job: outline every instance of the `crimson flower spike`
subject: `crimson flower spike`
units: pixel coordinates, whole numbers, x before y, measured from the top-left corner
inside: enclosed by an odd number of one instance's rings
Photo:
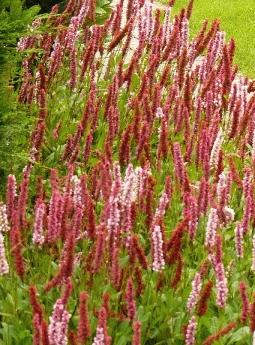
[[[83,152],[83,159],[86,164],[88,160],[90,155],[91,149],[93,138],[93,134],[90,132],[89,132],[86,138],[86,139]]]
[[[236,322],[230,322],[228,325],[220,329],[219,331],[212,335],[206,338],[206,340],[201,344],[206,345],[211,345],[222,337],[227,334],[232,330],[236,328],[237,326]]]
[[[146,257],[144,251],[140,245],[139,244],[137,236],[133,236],[132,239],[132,245],[134,249],[135,254],[141,266],[145,269],[149,268],[148,267],[148,265]]]
[[[39,318],[38,314],[34,314],[36,315],[33,315],[33,327],[34,331],[33,338],[33,345],[40,345],[41,343],[40,326]]]
[[[175,274],[172,280],[171,285],[172,288],[176,289],[177,286],[181,279],[183,268],[183,261],[180,251],[177,255],[177,262]]]
[[[126,55],[129,50],[132,37],[133,31],[133,26],[130,25],[128,29],[128,30],[125,43],[122,49],[122,60],[123,62]],[[140,42],[139,43],[140,45]]]
[[[125,26],[120,32],[111,42],[108,48],[108,52],[111,52],[120,42],[125,36],[127,33],[130,26],[133,26],[134,19],[135,18],[131,17]]]
[[[20,224],[21,228],[24,228],[26,225],[26,212],[27,204],[28,200],[29,184],[31,169],[32,168],[31,165],[29,165],[25,167],[23,171],[23,178],[20,187],[20,193],[18,199],[18,206],[17,204],[20,220]]]
[[[79,344],[84,344],[86,341],[91,335],[91,330],[89,322],[88,305],[88,300],[89,296],[87,292],[81,292],[80,295],[79,315],[78,329],[77,336]]]
[[[198,204],[198,216],[202,214],[205,214],[207,210],[209,202],[209,184],[203,175],[199,187]]]
[[[75,242],[74,233],[71,231],[67,237],[65,243],[64,247],[62,251],[61,260],[58,272],[55,277],[52,278],[45,286],[45,291],[49,291],[54,287],[63,284],[71,275],[73,270],[74,262],[74,254]]]
[[[121,268],[119,264],[119,248],[114,245],[113,247],[113,251],[111,259],[111,277],[113,284],[114,287],[118,290],[119,290],[121,282],[121,274],[122,276]]]
[[[120,31],[121,27],[121,23],[123,7],[123,0],[119,0],[121,1],[118,3],[114,12],[114,18],[112,24],[112,36],[117,36],[117,35]]]
[[[209,31],[208,32],[203,38],[200,43],[201,44],[197,44],[196,51],[197,49],[197,56],[200,55],[207,46],[209,42],[215,35],[219,28],[219,22],[218,20],[214,20]],[[204,27],[206,28],[208,21],[204,22],[206,23]],[[202,30],[201,31],[202,33]]]
[[[39,322],[41,323],[43,316],[43,312],[42,307],[38,300],[37,295],[38,294],[37,290],[35,286],[31,285],[29,288],[30,303],[33,311],[33,315],[37,314],[39,317]]]
[[[140,321],[137,320],[133,322],[133,332],[132,345],[139,345],[143,344],[141,342],[141,327],[142,325]]]
[[[162,119],[161,124],[159,141],[157,153],[157,159],[159,164],[162,156],[163,160],[167,158],[168,150],[168,139],[167,141],[168,133],[168,127],[165,119]]]
[[[236,135],[238,131],[239,122],[240,114],[240,104],[241,106],[240,100],[237,100],[236,103],[236,105],[232,115],[232,119],[231,130],[229,134],[229,139],[233,139]]]
[[[90,4],[89,12],[88,16],[90,20],[94,23],[95,23],[96,17],[96,0],[93,0],[89,2]]]
[[[107,315],[106,311],[104,307],[101,307],[100,311],[99,309],[99,318],[97,327],[96,331],[96,335],[93,341],[93,344],[100,344],[102,337],[104,340],[104,345],[110,345],[111,343],[111,338],[108,334],[107,329]]]
[[[228,94],[230,90],[231,84],[231,63],[229,53],[227,47],[225,46],[223,50],[223,89],[222,94],[223,100],[222,98],[223,103],[223,107],[226,108],[227,104],[226,97]]]
[[[130,144],[132,131],[133,127],[131,123],[124,132],[123,132],[119,149],[119,161],[121,166],[126,165],[129,163],[130,159]]]
[[[108,293],[104,293],[102,297],[103,300],[102,307],[104,307],[106,312],[107,317],[108,317],[113,314],[113,313],[110,308],[110,295]]]
[[[136,297],[142,296],[141,295],[144,289],[144,285],[142,277],[142,271],[137,267],[135,267],[135,277],[137,286],[136,291]]]
[[[190,0],[188,5],[187,8],[186,13],[187,19],[191,19],[190,18],[192,14],[194,0]]]
[[[133,279],[129,278],[127,284],[125,298],[127,306],[128,318],[133,321],[136,315],[136,306],[134,289],[132,280]]]
[[[104,257],[105,238],[104,227],[103,227],[97,231],[96,246],[95,250],[95,254],[93,266],[93,270],[94,272],[98,272],[102,264],[102,261]]]
[[[242,309],[240,319],[242,324],[244,324],[247,319],[249,315],[249,300],[248,298],[247,287],[246,285],[242,280],[239,285],[240,297],[241,297],[242,305]]]
[[[70,345],[78,345],[77,342],[77,337],[74,331],[70,330],[68,333],[68,338]]]
[[[176,143],[173,144],[173,149],[174,167],[176,179],[180,182],[180,184],[183,186],[185,182],[185,176],[186,172],[182,155],[181,150],[180,144],[176,142]]]
[[[178,61],[178,84],[180,91],[183,87],[185,78],[185,69],[187,62],[187,49],[184,49]]]
[[[77,82],[77,65],[76,60],[77,62],[77,54],[75,45],[74,45],[71,50],[70,55],[70,82],[69,80],[70,89],[73,90],[75,89]]]
[[[10,238],[11,252],[14,258],[16,271],[18,275],[21,279],[23,279],[25,275],[25,265],[22,253],[22,248],[23,248],[21,236],[20,225],[19,217],[19,213],[16,209],[13,212],[13,220],[12,218],[13,223],[10,232]]]
[[[255,332],[255,297],[253,293],[253,300],[249,307],[250,317],[250,330],[252,334]]]
[[[208,309],[208,301],[210,297],[212,291],[213,283],[211,280],[209,280],[204,287],[200,294],[200,298],[198,302],[197,310],[197,314],[200,316],[201,316],[205,315]]]
[[[148,180],[148,186],[146,191],[145,198],[145,206],[146,220],[146,224],[148,228],[151,228],[151,226],[153,218],[153,201],[154,189],[155,181],[152,179],[154,178],[149,177]]]
[[[48,326],[45,320],[43,320],[41,324],[41,345],[50,345],[48,335]]]
[[[232,38],[231,38],[228,44],[229,59],[230,59],[231,64],[233,63],[233,59],[235,52],[235,48],[236,48],[235,44],[235,40]]]
[[[6,197],[7,203],[6,201],[7,207],[7,212],[8,220],[11,221],[12,217],[13,211],[15,208],[15,203],[17,190],[16,179],[14,175],[8,175],[7,182]]]
[[[36,200],[40,200],[43,201],[45,196],[43,185],[43,180],[42,176],[38,176],[36,180]]]

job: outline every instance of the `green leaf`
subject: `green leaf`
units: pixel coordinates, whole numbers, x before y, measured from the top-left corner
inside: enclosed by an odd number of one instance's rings
[[[107,13],[106,12],[103,8],[98,7],[97,9],[96,7],[96,13],[99,14],[103,15]]]
[[[250,335],[250,330],[248,326],[246,326],[241,328],[240,328],[234,332],[233,333],[231,337],[229,343],[228,341],[228,345],[240,343],[238,342],[243,341],[239,344],[241,345],[242,344],[249,343],[243,340],[248,340]]]
[[[12,20],[19,19],[21,17],[22,11],[22,4],[21,0],[12,0],[10,3],[10,16]]]

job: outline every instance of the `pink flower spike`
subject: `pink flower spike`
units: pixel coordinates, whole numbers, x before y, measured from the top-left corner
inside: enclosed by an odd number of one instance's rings
[[[223,264],[220,262],[215,265],[216,283],[217,294],[216,303],[220,308],[223,308],[225,305],[227,298],[228,293],[227,280],[226,278]]]
[[[0,231],[1,233],[5,232],[9,232],[10,228],[7,215],[7,210],[6,205],[0,202]]]
[[[218,216],[217,209],[213,208],[211,208],[209,214],[208,220],[207,223],[205,241],[205,246],[212,247],[214,246],[216,238],[216,231],[219,224],[219,220]]]
[[[43,233],[43,226],[44,216],[46,211],[46,207],[44,203],[42,202],[41,202],[36,205],[35,216],[34,229],[33,236],[32,240],[34,244],[41,246],[44,243],[45,239]]]
[[[165,268],[165,262],[163,252],[163,244],[162,233],[161,229],[159,225],[155,225],[152,230],[152,234],[153,258],[152,270],[158,272]]]
[[[50,318],[50,322],[48,330],[49,342],[50,345],[67,345],[68,343],[67,335],[68,323],[71,316],[66,310],[62,300],[62,298],[60,298],[55,303],[52,315]]]
[[[185,181],[185,173],[186,173],[183,159],[181,151],[181,148],[179,143],[174,143],[173,148],[174,166],[175,174],[176,178],[180,181],[181,185],[184,185]]]
[[[9,273],[9,266],[6,257],[4,243],[4,238],[2,233],[0,231],[0,276],[4,275],[5,274]]]
[[[194,345],[195,343],[195,336],[197,324],[197,322],[194,315],[189,321],[186,331],[185,338],[185,345]]]
[[[236,227],[235,230],[235,240],[236,254],[238,258],[242,258],[243,256],[243,229],[242,224],[239,223]]]
[[[255,235],[253,235],[252,246],[252,268],[251,266],[252,271],[254,271],[255,273]]]
[[[222,144],[223,144],[224,138],[222,129],[220,128],[219,130],[216,138],[213,145],[210,156],[210,166],[211,168],[215,168],[218,164],[219,156]]]
[[[189,296],[187,303],[187,309],[191,314],[191,312],[196,305],[198,301],[199,296],[202,286],[202,282],[201,275],[198,271],[198,273],[196,273],[194,278],[192,282],[192,290]]]

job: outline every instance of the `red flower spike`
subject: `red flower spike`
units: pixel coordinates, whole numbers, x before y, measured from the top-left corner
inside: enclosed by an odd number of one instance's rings
[[[103,303],[102,305],[105,309],[107,317],[110,317],[112,313],[110,309],[110,295],[108,293],[104,293],[102,299],[103,299]]]
[[[147,269],[148,267],[147,259],[146,258],[145,254],[143,250],[139,244],[137,236],[133,236],[132,239],[132,246],[134,249],[135,254],[139,262],[143,269]]]
[[[130,279],[128,279],[125,296],[125,301],[126,299],[128,317],[131,321],[132,320],[135,318],[136,314],[136,306],[134,290],[134,289],[131,277]]]
[[[119,33],[111,42],[108,49],[108,52],[111,52],[120,42],[125,36],[126,35],[128,31],[130,26],[133,26],[133,17],[131,17],[125,26]]]
[[[42,341],[41,345],[50,345],[48,337],[48,327],[47,323],[43,320],[42,319],[41,328],[41,341]]]
[[[176,270],[175,274],[171,283],[171,287],[175,289],[176,289],[177,286],[181,279],[183,267],[183,261],[180,253],[178,253],[178,256]]]
[[[14,175],[9,175],[7,181],[6,200],[7,200],[6,205],[7,203],[7,212],[8,220],[11,221],[13,213],[15,207],[16,193],[17,186],[16,185],[16,180]]]
[[[57,286],[66,281],[67,281],[67,279],[71,277],[73,269],[74,262],[74,258],[75,240],[74,235],[71,231],[66,238],[64,247],[62,251],[61,260],[59,267],[59,269],[57,275],[50,280],[45,286],[45,291],[50,291],[53,287]]]
[[[192,14],[194,0],[189,0],[189,1],[186,12],[187,19],[191,19],[190,18]]]
[[[137,286],[136,291],[136,297],[142,296],[141,295],[144,289],[144,285],[142,277],[142,273],[141,268],[140,270],[137,266],[135,269],[135,277]]]
[[[100,230],[97,232],[96,245],[95,250],[95,254],[93,266],[93,272],[98,272],[102,264],[103,258],[104,260],[104,253],[105,239],[105,235],[104,231]]]
[[[139,345],[143,344],[141,342],[141,322],[137,320],[133,322],[133,332],[132,345]]]
[[[211,345],[216,341],[220,339],[222,337],[227,334],[232,330],[236,328],[237,326],[236,322],[230,322],[227,326],[222,328],[217,332],[214,334],[206,338],[206,340],[201,344],[206,345]]]
[[[77,337],[74,331],[69,331],[68,337],[70,344],[71,345],[78,345],[77,341]]]
[[[41,323],[43,315],[43,312],[42,307],[39,302],[37,298],[37,291],[36,287],[32,285],[32,286],[29,287],[30,304],[31,304],[33,311],[33,315],[37,314],[39,317],[39,323]]]
[[[22,253],[22,248],[23,248],[20,229],[19,214],[17,210],[13,210],[13,224],[10,231],[10,235],[11,253],[13,256],[15,261],[15,265],[16,271],[19,277],[23,280],[25,273],[25,265]]]
[[[205,315],[208,309],[208,301],[210,297],[212,290],[213,285],[212,281],[209,280],[206,284],[204,288],[203,289],[200,294],[200,298],[198,303],[197,312],[198,315],[201,316]]]
[[[70,277],[69,277],[66,282],[66,283],[62,296],[62,301],[63,305],[66,305],[68,301],[68,300],[71,295],[73,288],[72,282]]]
[[[79,344],[84,344],[86,341],[91,335],[91,330],[89,322],[88,305],[88,300],[89,296],[87,292],[81,292],[80,295],[79,314],[77,337]]]
[[[20,193],[18,199],[18,210],[20,221],[20,227],[24,229],[25,228],[27,224],[26,219],[26,211],[28,199],[29,186],[30,174],[31,170],[31,166],[26,166],[23,172],[23,178],[20,187]]]
[[[40,345],[41,343],[40,325],[39,315],[38,314],[34,314],[33,317],[33,327],[34,331],[33,338],[33,345]]]
[[[244,282],[242,280],[239,285],[240,297],[241,297],[242,305],[242,310],[240,318],[242,324],[244,324],[248,317],[249,313],[249,301],[247,292],[247,288]]]
[[[253,301],[250,305],[249,309],[250,315],[250,328],[251,334],[253,334],[255,330],[255,299],[253,295]]]

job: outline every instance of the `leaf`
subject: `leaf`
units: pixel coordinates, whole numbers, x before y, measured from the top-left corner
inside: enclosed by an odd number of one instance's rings
[[[96,8],[96,13],[99,14],[103,15],[107,13],[106,12],[103,8]]]
[[[120,259],[120,263],[121,267],[123,267],[124,268],[127,264],[129,260],[129,256],[127,256],[129,255],[125,256],[121,258]]]
[[[33,6],[28,9],[24,11],[26,16],[29,16],[31,18],[35,17],[39,12],[41,8],[40,7],[39,5],[35,5]]]
[[[130,339],[130,336],[124,335],[122,335],[118,340],[118,345],[126,345]]]
[[[19,19],[21,17],[22,11],[22,4],[21,0],[12,0],[10,3],[10,16],[12,20]]]
[[[242,343],[240,343],[240,345],[248,342],[244,341],[249,339],[250,331],[249,327],[247,326],[246,326],[239,329],[234,332],[233,333],[231,337],[229,343],[228,341],[228,345],[232,344],[236,344],[238,342],[242,341]]]

